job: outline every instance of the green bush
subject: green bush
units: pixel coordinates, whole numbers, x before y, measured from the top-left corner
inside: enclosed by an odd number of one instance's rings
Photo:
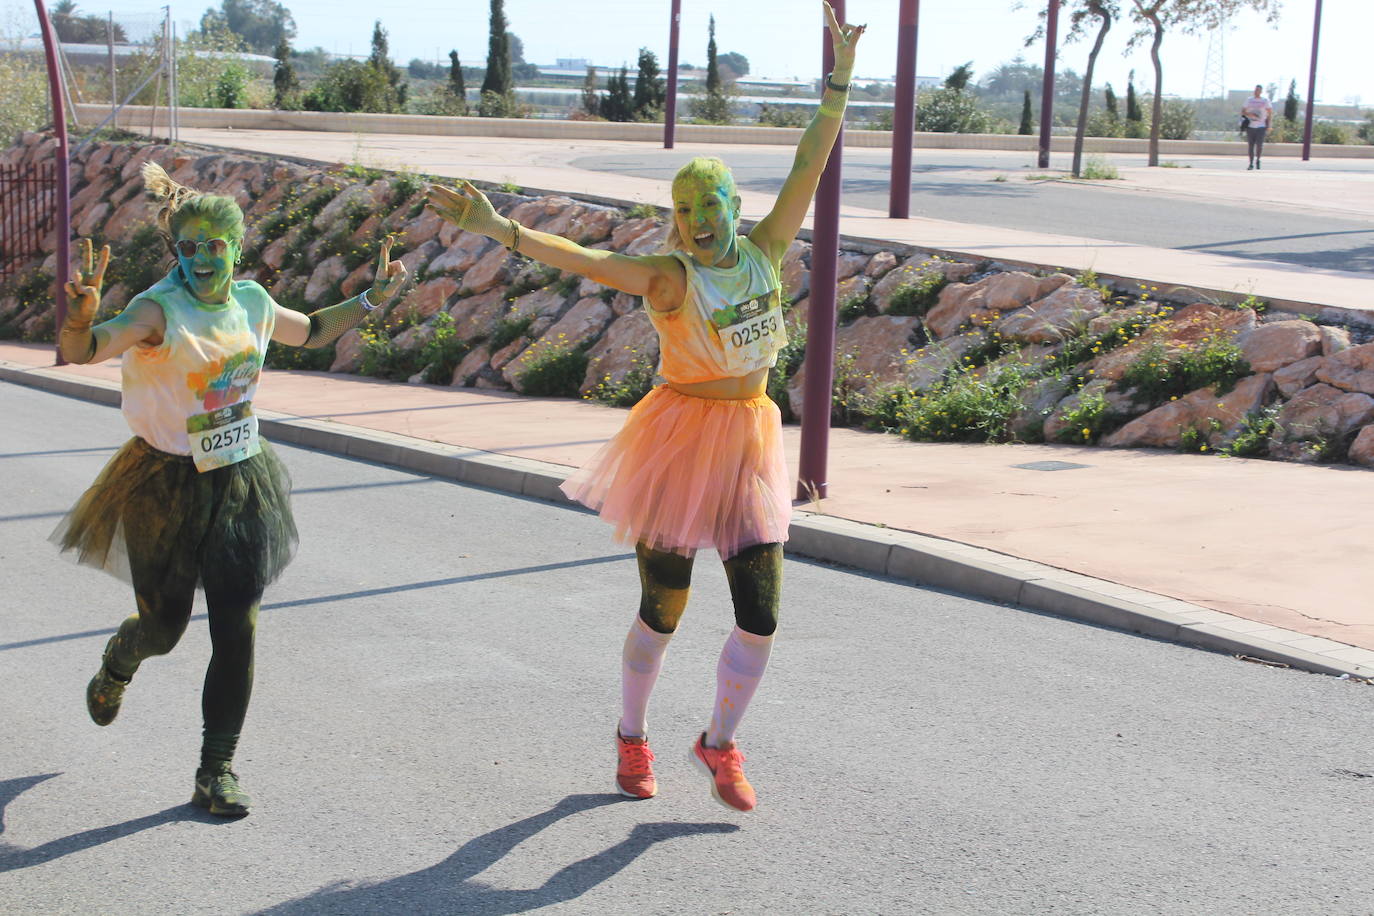
[[[1166,99],[1163,103],[1161,112],[1160,135],[1162,139],[1175,140],[1186,140],[1190,138],[1195,126],[1196,113],[1194,107],[1182,101],[1173,99]]]
[[[765,126],[791,128],[803,128],[809,125],[814,113],[806,107],[795,105],[771,105],[767,103],[762,103],[757,122]]]
[[[489,348],[494,353],[506,347],[517,339],[526,335],[534,320],[533,314],[515,318],[504,318],[499,320],[488,341]]]
[[[1234,343],[1234,335],[1217,332],[1210,335],[1194,346],[1172,353],[1159,341],[1149,343],[1126,369],[1121,379],[1123,384],[1134,388],[1136,401],[1153,404],[1203,388],[1215,386],[1216,394],[1223,394],[1231,389],[1238,380],[1251,372],[1240,348]]]
[[[1348,127],[1333,122],[1317,121],[1313,127],[1313,142],[1321,144],[1331,144],[1340,145],[1352,143],[1353,138],[1352,133]]]
[[[990,114],[980,107],[976,96],[971,93],[953,89],[941,88],[921,93],[918,100],[916,115],[917,130],[930,132],[987,133],[992,132],[992,119]]]
[[[542,341],[536,342],[521,358],[525,365],[518,377],[524,393],[531,396],[554,397],[576,397],[584,379],[589,359],[586,350],[560,339],[552,342]]]
[[[425,366],[422,379],[429,384],[447,385],[451,383],[454,370],[471,349],[469,344],[457,336],[452,315],[441,311],[432,320],[433,333],[421,349],[418,362]]]
[[[1077,404],[1063,415],[1064,427],[1058,434],[1059,441],[1067,443],[1094,443],[1099,436],[1109,413],[1109,406],[1103,392],[1099,390],[1082,396]]]
[[[1034,373],[1017,366],[1004,366],[982,376],[971,371],[963,371],[928,392],[913,395],[902,405],[899,418],[901,434],[917,441],[949,441],[996,442],[1009,440],[1009,423],[1022,406],[1017,395],[1034,380]]]
[[[922,273],[915,281],[897,286],[890,298],[888,315],[924,316],[938,301],[940,291],[947,285],[948,281],[944,274],[937,271]]]
[[[19,54],[0,54],[0,84],[7,89],[0,105],[0,144],[7,147],[23,132],[37,130],[51,122],[46,74],[42,65],[42,58]]]
[[[633,359],[631,367],[619,382],[614,382],[609,375],[604,376],[588,393],[587,398],[615,407],[633,407],[652,389],[656,366],[642,355],[638,355]]]

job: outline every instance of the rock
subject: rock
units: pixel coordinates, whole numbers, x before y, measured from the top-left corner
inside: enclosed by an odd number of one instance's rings
[[[490,335],[509,308],[509,301],[506,296],[504,288],[496,288],[474,296],[460,299],[450,307],[449,312],[454,319],[455,333],[460,339],[469,340],[484,338]]]
[[[1364,426],[1357,435],[1349,448],[1348,457],[1351,463],[1374,468],[1374,425]]]
[[[664,225],[658,219],[650,217],[628,219],[617,226],[612,232],[610,237],[612,250],[623,251],[634,242],[645,235]]]
[[[810,293],[810,262],[811,244],[800,240],[794,240],[782,259],[780,272],[784,302],[794,302]]]
[[[593,340],[601,334],[614,318],[614,313],[610,306],[598,297],[588,297],[579,300],[545,332],[544,337],[554,339],[563,339],[573,346],[580,346]]]
[[[837,308],[841,308],[850,302],[856,300],[860,302],[868,299],[870,280],[857,272],[838,284],[836,292],[836,298]]]
[[[342,257],[336,255],[321,262],[311,274],[304,293],[306,302],[310,304],[312,309],[336,304],[338,300],[331,292],[332,288],[346,277],[349,272]]]
[[[441,273],[463,273],[471,269],[480,260],[483,255],[499,245],[476,234],[467,233],[450,245],[430,262],[426,270],[429,275]]]
[[[631,371],[646,366],[653,368],[657,366],[659,350],[657,335],[645,312],[639,310],[618,317],[610,324],[600,339],[588,351],[588,369],[580,390],[584,396],[601,383],[620,384]]]
[[[511,318],[536,317],[557,317],[561,314],[568,302],[568,295],[555,285],[528,293],[513,300],[510,309]]]
[[[904,262],[901,266],[885,271],[881,279],[873,288],[872,299],[879,312],[886,313],[891,310],[891,299],[900,287],[918,282],[922,277],[934,273],[940,273],[948,283],[958,282],[972,273],[972,265],[926,256],[915,256]]]
[[[618,213],[615,209],[589,206],[573,220],[565,233],[566,237],[584,246],[600,243],[610,238],[613,230],[621,219]]]
[[[1056,404],[1045,418],[1041,432],[1045,442],[1068,442],[1080,444],[1086,441],[1080,429],[1071,428],[1069,422],[1070,414],[1083,404],[1083,400],[1101,395],[1107,404],[1105,412],[1109,415],[1130,415],[1132,404],[1124,393],[1113,391],[1108,380],[1094,379],[1077,392],[1068,395]],[[1067,389],[1067,378],[1064,382]]]
[[[892,252],[880,251],[871,258],[864,270],[864,275],[875,280],[882,277],[896,266],[898,262],[897,258]]]
[[[1323,382],[1346,391],[1357,392],[1374,395],[1374,342],[1336,352],[1324,359],[1324,363],[1317,371],[1317,378]]]
[[[289,246],[290,233],[270,243],[261,253],[260,260],[274,270],[280,270],[283,266]]]
[[[903,355],[906,366],[905,383],[914,391],[928,390],[944,380],[949,373],[964,362],[964,356],[971,350],[983,344],[984,338],[980,332],[969,332],[924,346],[912,353]]]
[[[973,284],[958,284],[947,286],[941,291],[938,303],[926,314],[926,327],[936,338],[944,339],[966,324],[979,324],[998,319],[1002,315],[1042,298],[1071,281],[1070,277],[1061,274],[1043,278],[1017,271],[991,275]],[[895,271],[884,279],[884,283],[899,271]]]
[[[623,316],[635,311],[639,311],[647,307],[641,297],[617,291],[610,303],[614,312],[617,317]]]
[[[1285,442],[1304,441],[1343,436],[1374,421],[1374,398],[1360,392],[1347,392],[1327,384],[1318,383],[1298,393],[1283,406],[1277,418],[1278,425],[1271,440],[1271,451]]]
[[[836,276],[837,282],[842,282],[860,273],[868,263],[868,256],[860,253],[852,253],[841,250],[837,257],[837,269]]]
[[[150,203],[140,195],[122,204],[106,222],[103,231],[103,237],[113,240],[127,240],[136,229],[144,225],[153,225],[156,211]]]
[[[650,231],[639,236],[623,249],[622,253],[628,256],[639,256],[659,253],[668,235],[668,224],[663,224],[655,227]]]
[[[347,332],[339,338],[335,345],[335,358],[329,369],[330,372],[356,374],[361,365],[364,352],[364,345],[360,332],[355,328]]]
[[[1284,320],[1261,324],[1251,330],[1237,336],[1236,342],[1255,373],[1271,372],[1320,353],[1322,346],[1321,332],[1314,323],[1303,320]]]
[[[998,323],[997,328],[1003,335],[1019,342],[1032,343],[1050,343],[1059,342],[1082,333],[1092,319],[1102,314],[1107,307],[1097,291],[1073,285],[1065,285],[1044,298],[1016,311]]]
[[[398,233],[400,244],[409,247],[418,246],[437,238],[442,228],[446,223],[433,210],[425,209],[416,217],[407,222]]]
[[[459,282],[451,276],[439,276],[439,277],[425,281],[404,297],[404,304],[411,312],[427,318],[433,315],[445,307],[449,300],[459,290]]]
[[[1131,330],[1138,330],[1158,312],[1160,307],[1157,303],[1146,303],[1108,311],[1089,321],[1087,331],[1088,335],[1099,337],[1112,332],[1119,327]]]
[[[340,290],[345,297],[351,297],[372,286],[376,278],[376,264],[371,259],[357,266],[340,284]]]
[[[1230,441],[1241,428],[1248,414],[1258,410],[1268,401],[1274,389],[1272,375],[1265,373],[1244,378],[1227,394],[1219,395],[1211,388],[1200,389],[1146,413],[1101,440],[1101,444],[1108,447],[1156,447],[1177,448],[1181,443],[1183,430],[1192,429],[1202,434],[1213,449]]]
[[[920,328],[920,318],[913,316],[865,316],[837,329],[835,335],[836,375],[843,371],[847,377],[845,384],[852,393],[863,395],[889,384],[901,383],[908,369],[909,339]],[[800,416],[803,408],[806,367],[804,363],[787,383],[788,403],[793,414]]]
[[[1034,442],[1049,440],[1046,428],[1049,419],[1055,408],[1068,394],[1069,380],[1062,376],[1046,376],[1023,390],[1018,396],[1021,406],[1009,423],[1009,430],[1015,439]]]
[[[1322,355],[1326,356],[1340,352],[1351,347],[1350,331],[1342,327],[1320,326],[1322,337]]]
[[[1274,373],[1275,382],[1282,396],[1289,399],[1302,390],[1316,383],[1318,370],[1324,366],[1324,357],[1314,356],[1281,368]]]
[[[476,376],[483,368],[487,367],[491,354],[490,348],[485,344],[481,344],[466,354],[454,370],[450,384],[460,386],[469,386]]]
[[[111,205],[105,202],[97,202],[86,210],[75,227],[78,237],[91,238],[97,234],[101,226],[102,222],[111,211]],[[74,207],[73,214],[77,212]]]
[[[518,263],[504,247],[495,247],[482,257],[463,275],[462,290],[467,293],[481,293],[500,285],[504,285],[509,279]]]
[[[525,337],[519,337],[491,355],[489,363],[492,369],[499,371],[514,359],[530,345],[531,341]]]
[[[1256,328],[1256,318],[1254,312],[1248,309],[1230,310],[1211,303],[1199,303],[1171,313],[1157,321],[1152,329],[1125,346],[1102,355],[1091,364],[1096,377],[1118,380],[1146,347],[1156,343],[1163,345],[1166,357],[1194,347],[1213,336],[1238,336]],[[1161,313],[1168,311],[1166,306]]]

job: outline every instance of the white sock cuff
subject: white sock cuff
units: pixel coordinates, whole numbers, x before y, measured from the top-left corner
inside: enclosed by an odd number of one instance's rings
[[[774,640],[774,635],[763,636],[747,632],[736,626],[730,634],[722,651],[721,660],[733,671],[744,677],[761,677],[766,669]]]

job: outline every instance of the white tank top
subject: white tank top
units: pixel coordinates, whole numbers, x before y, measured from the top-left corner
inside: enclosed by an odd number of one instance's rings
[[[199,302],[186,290],[180,278],[180,267],[174,267],[167,277],[130,301],[129,309],[142,300],[152,300],[161,307],[167,324],[163,340],[159,346],[137,346],[125,352],[122,362],[122,410],[131,431],[159,450],[177,455],[191,455],[187,424],[192,418],[252,401],[275,322],[275,304],[265,289],[255,281],[234,281],[228,303],[212,305]]]
[[[778,351],[788,342],[781,307],[781,282],[777,266],[745,236],[737,237],[738,260],[732,268],[704,267],[684,252],[673,252],[686,270],[687,288],[683,306],[668,312],[645,308],[660,337],[660,373],[667,381],[688,384],[746,375],[754,370],[775,365]]]

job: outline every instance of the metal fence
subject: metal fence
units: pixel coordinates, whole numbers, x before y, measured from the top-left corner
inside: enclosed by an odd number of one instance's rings
[[[0,166],[0,281],[6,281],[17,275],[25,264],[41,252],[42,236],[51,229],[56,203],[56,178],[54,162],[48,161],[24,166]]]

